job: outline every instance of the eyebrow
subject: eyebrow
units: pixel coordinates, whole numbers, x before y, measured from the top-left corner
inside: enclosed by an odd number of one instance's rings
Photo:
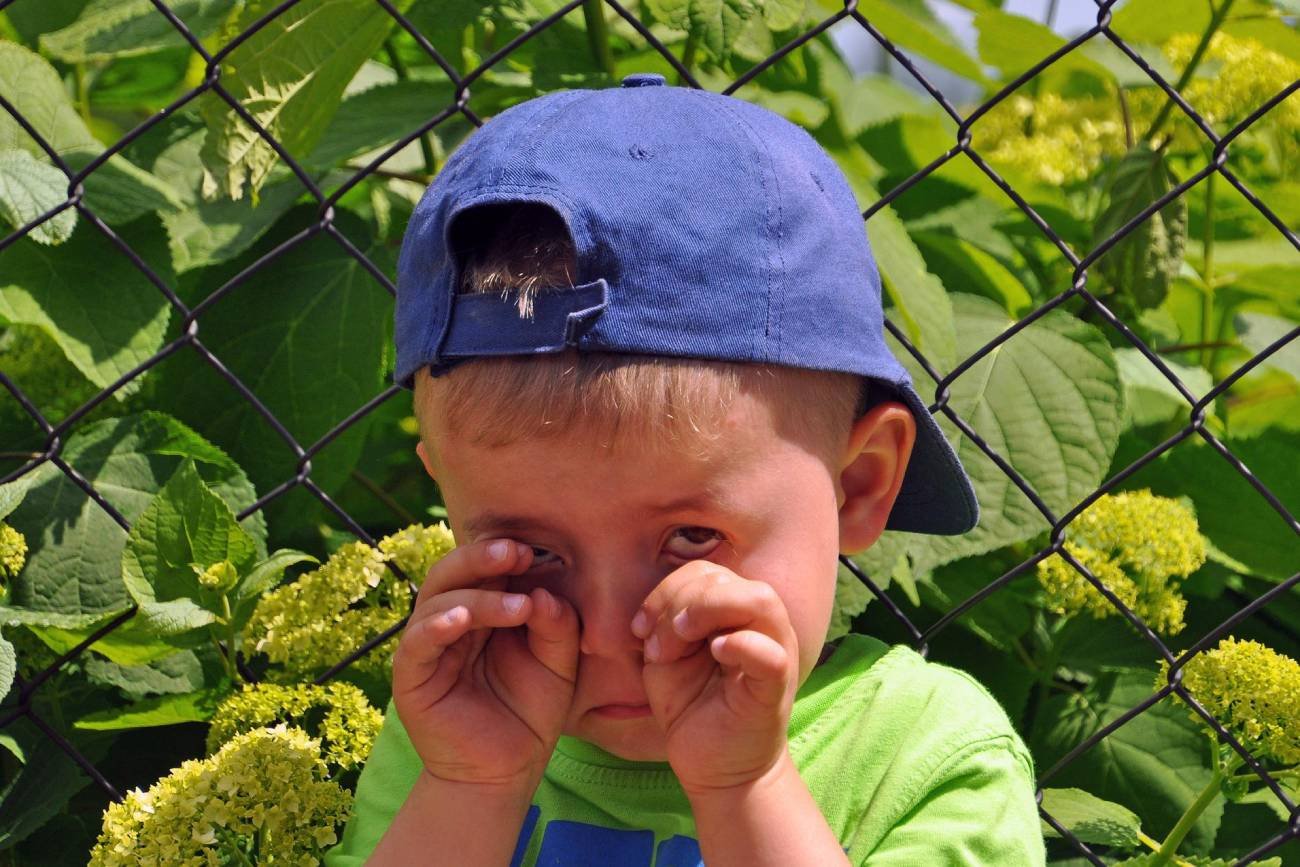
[[[475,536],[489,528],[496,532],[514,532],[539,529],[547,531],[556,531],[555,525],[545,518],[510,514],[494,510],[488,509],[467,520],[465,527],[468,535]],[[703,511],[721,506],[722,502],[719,498],[707,493],[689,495],[650,507],[646,511],[647,517],[656,517],[673,512],[688,511]]]

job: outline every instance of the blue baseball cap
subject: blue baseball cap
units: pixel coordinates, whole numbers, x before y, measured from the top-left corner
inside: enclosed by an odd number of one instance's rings
[[[892,388],[917,419],[918,436],[887,529],[953,535],[974,528],[980,514],[971,481],[902,366],[885,345],[880,280],[856,200],[839,168],[806,131],[769,110],[728,95],[668,85],[660,74],[640,73],[624,77],[619,88],[560,90],[517,104],[492,117],[453,153],[413,211],[399,257],[395,321],[396,383],[411,389],[415,372],[425,366],[436,377],[469,358],[578,350],[685,357],[844,372],[870,377]],[[539,290],[531,318],[521,318],[515,299],[492,293],[457,294],[459,275],[450,229],[459,214],[478,206],[527,202],[550,206],[566,224],[574,246],[577,285]]]

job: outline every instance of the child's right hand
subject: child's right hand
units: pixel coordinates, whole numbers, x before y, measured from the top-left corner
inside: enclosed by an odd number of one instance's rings
[[[536,786],[553,750],[572,701],[577,664],[579,634],[577,613],[568,602],[537,587],[528,595],[504,593],[508,576],[522,573],[532,563],[531,547],[505,539],[491,539],[453,549],[429,570],[393,659],[393,696],[396,712],[429,773],[448,782],[488,784],[501,787]],[[513,613],[507,606],[512,597],[523,604]]]

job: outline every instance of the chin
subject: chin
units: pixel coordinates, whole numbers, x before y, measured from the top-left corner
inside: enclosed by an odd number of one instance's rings
[[[642,762],[667,762],[666,747],[662,733],[651,719],[631,724],[627,722],[584,725],[572,735],[584,740],[621,759]]]

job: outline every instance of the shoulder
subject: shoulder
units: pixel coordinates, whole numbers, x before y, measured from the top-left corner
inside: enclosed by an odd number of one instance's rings
[[[799,736],[816,740],[837,735],[836,728],[850,729],[878,755],[887,756],[893,768],[908,768],[911,786],[925,788],[975,754],[992,750],[1008,753],[1024,782],[1034,783],[1033,760],[1001,704],[976,677],[956,667],[929,661],[906,645],[888,646],[869,636],[851,634],[844,637],[818,683],[810,676],[811,693],[800,700],[822,695],[816,715]]]

